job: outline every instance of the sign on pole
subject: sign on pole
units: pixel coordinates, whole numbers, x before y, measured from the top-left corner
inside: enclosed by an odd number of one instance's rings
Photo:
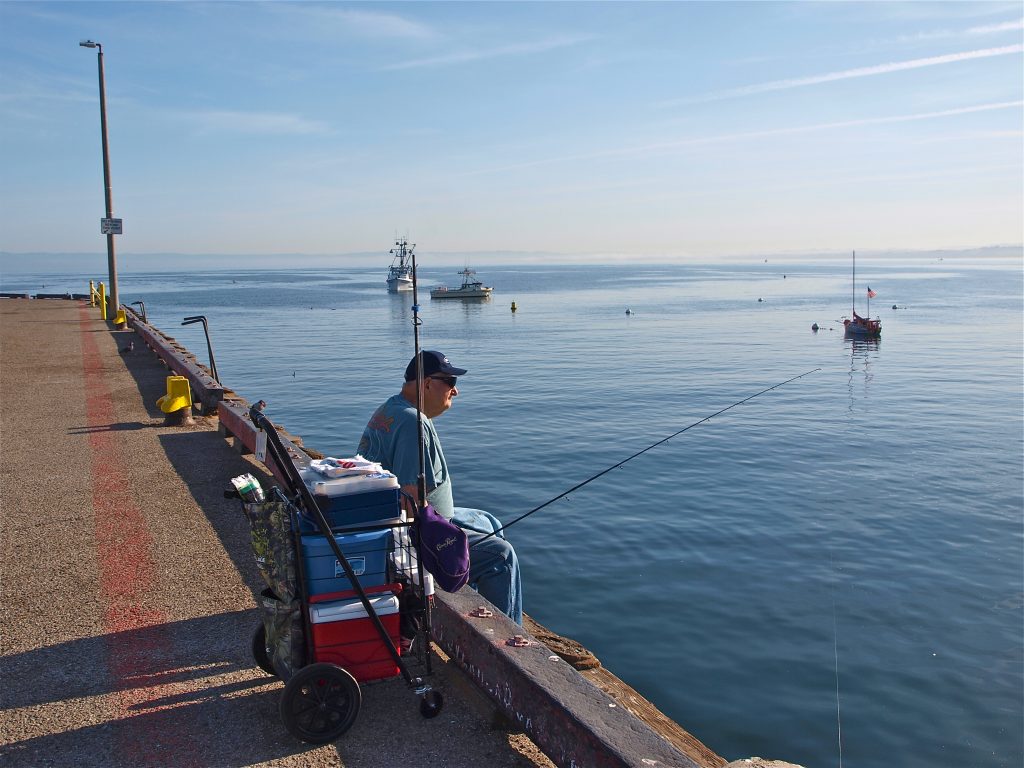
[[[101,234],[106,235],[122,235],[122,219],[118,218],[101,218]]]

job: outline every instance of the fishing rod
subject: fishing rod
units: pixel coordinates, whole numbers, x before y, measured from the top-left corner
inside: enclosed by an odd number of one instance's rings
[[[412,308],[414,335],[414,350],[416,390],[416,403],[418,446],[418,460],[419,474],[417,480],[418,499],[416,499],[416,515],[425,506],[427,497],[425,473],[424,436],[423,430],[422,412],[423,361],[420,348],[420,336],[419,331],[422,321],[419,315],[417,270],[415,252],[411,254],[413,299]]]
[[[416,368],[416,413],[419,474],[417,480],[417,497],[414,501],[414,518],[417,522],[409,531],[412,541],[412,545],[417,554],[415,567],[422,593],[422,612],[424,636],[429,639],[432,634],[431,600],[427,597],[427,580],[423,559],[419,554],[422,547],[421,530],[419,523],[420,516],[427,503],[422,396],[424,374],[419,331],[422,321],[419,314],[417,269],[415,251],[411,255],[413,297],[412,308],[414,335],[414,356]],[[439,712],[441,704],[439,699],[433,699],[431,705],[420,711],[431,711],[433,716]],[[430,675],[432,665],[428,646],[425,656],[426,671]]]
[[[708,421],[721,414],[770,391],[822,369],[816,368],[767,388],[732,404],[708,416],[703,418],[635,453],[620,462],[601,471],[551,499],[536,507],[471,544],[470,549],[489,538],[581,488],[615,469],[619,468],[631,460],[697,426]]]

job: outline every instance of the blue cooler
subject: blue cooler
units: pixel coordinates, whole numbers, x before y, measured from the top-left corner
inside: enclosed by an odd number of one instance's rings
[[[314,493],[313,497],[331,527],[338,528],[349,526],[363,526],[377,524],[389,524],[399,522],[401,513],[399,488],[393,488],[336,496],[330,496]],[[300,529],[304,532],[318,531],[316,524],[303,513],[300,517]]]
[[[393,538],[391,528],[373,531],[335,535],[336,540],[362,586],[367,587],[381,586],[387,583],[388,556],[393,548]],[[345,591],[354,589],[326,538],[321,535],[302,535],[302,553],[308,592],[310,596]]]
[[[328,479],[311,471],[302,472],[303,479],[313,495],[314,500],[332,528],[398,523],[401,515],[400,494],[397,478],[389,473],[380,473],[362,476]],[[302,531],[314,531],[318,530],[311,520],[302,516],[300,522]]]

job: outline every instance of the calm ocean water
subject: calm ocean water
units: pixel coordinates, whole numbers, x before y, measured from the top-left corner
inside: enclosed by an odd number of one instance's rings
[[[508,530],[523,562],[526,610],[544,624],[585,644],[613,671],[729,760],[758,754],[818,767],[840,764],[855,766],[1011,766],[1024,763],[1024,535],[1022,275],[1020,262],[907,261],[858,262],[858,310],[868,284],[878,293],[870,311],[883,319],[880,343],[845,341],[837,319],[851,307],[848,265],[651,266],[480,268],[480,277],[496,288],[490,303],[430,302],[425,288],[457,271],[421,267],[422,341],[468,369],[454,408],[438,420],[460,505],[484,507],[508,521],[656,441],[761,390],[815,368],[821,370],[736,407],[646,453]],[[351,455],[370,412],[397,388],[412,349],[411,296],[384,292],[385,261],[377,268],[121,275],[121,301],[145,301],[150,321],[206,359],[202,327],[179,325],[186,315],[207,315],[221,380],[248,400],[267,399],[269,416],[325,454]],[[88,276],[6,275],[3,291],[85,291]]]

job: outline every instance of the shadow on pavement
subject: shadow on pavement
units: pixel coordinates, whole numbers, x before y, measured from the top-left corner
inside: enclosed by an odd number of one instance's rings
[[[244,459],[219,433],[208,428],[194,428],[182,427],[160,435],[158,439],[171,465],[186,486],[218,537],[226,553],[252,590],[255,600],[263,587],[253,561],[248,525],[237,499],[224,499],[224,491],[230,484],[231,477],[247,473],[255,475],[266,489],[274,483],[273,478],[259,466]],[[145,344],[137,342],[132,352],[121,355],[130,374],[136,381],[143,402],[154,423],[137,427],[132,424],[110,425],[111,430],[162,427],[164,415],[155,402],[166,393],[166,379],[171,373]],[[130,339],[140,338],[132,331],[109,331],[121,350]],[[197,424],[203,424],[204,417],[196,417]]]
[[[186,682],[225,673],[256,668],[248,651],[248,642],[259,619],[258,609],[251,609],[146,627],[71,641],[16,654],[0,657],[0,679],[7,681],[0,695],[0,709],[5,710],[43,705],[73,699],[107,694],[114,690],[115,684],[100,661],[112,650],[121,654],[139,649],[133,656],[133,674],[117,683],[118,690]],[[192,656],[186,660],[141,652],[156,647],[176,647],[167,641],[181,638]],[[232,638],[230,642],[217,641],[222,638]]]
[[[6,766],[68,765],[122,766],[149,765],[197,765],[240,766],[272,760],[305,750],[281,728],[277,712],[281,689],[280,682],[256,669],[249,653],[248,639],[258,619],[256,609],[222,614],[78,640],[0,658],[0,678],[6,682],[0,700],[8,743],[0,747],[0,763]],[[116,682],[102,661],[109,653],[123,656],[138,648],[131,663],[134,673]],[[37,727],[40,721],[52,721],[53,733],[16,741],[18,718],[30,718]],[[155,647],[186,650],[190,658],[171,653],[153,654],[140,650]]]

